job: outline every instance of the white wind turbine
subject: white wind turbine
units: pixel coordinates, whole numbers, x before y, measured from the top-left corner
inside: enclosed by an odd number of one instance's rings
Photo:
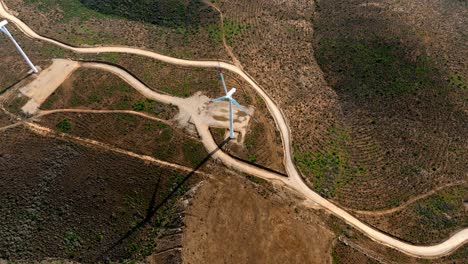
[[[224,80],[224,76],[222,72],[219,73],[221,79],[224,90],[226,94],[227,95],[212,100],[212,102],[217,102],[225,100],[228,100],[229,104],[229,110],[230,130],[229,136],[232,140],[233,139],[235,138],[234,133],[233,120],[234,118],[233,113],[233,109],[232,104],[236,105],[240,110],[244,112],[248,115],[250,115],[236,100],[232,98],[233,94],[236,92],[236,88],[232,88],[228,93],[227,88]]]
[[[4,20],[0,22],[0,30],[8,36],[15,46],[16,48],[22,56],[29,66],[34,73],[38,73],[38,70],[30,60],[28,57],[16,41],[6,27],[7,23],[8,25],[8,20]]]

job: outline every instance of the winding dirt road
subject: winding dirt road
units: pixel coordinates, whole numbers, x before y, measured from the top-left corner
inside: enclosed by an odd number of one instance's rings
[[[447,240],[439,244],[428,246],[417,246],[403,242],[370,227],[345,211],[314,192],[304,183],[293,162],[289,127],[282,112],[264,90],[246,73],[238,67],[228,63],[217,61],[195,61],[179,59],[166,56],[150,51],[136,48],[111,46],[93,47],[74,47],[39,35],[20,20],[9,13],[3,1],[0,1],[0,16],[9,20],[23,32],[30,37],[51,43],[63,48],[79,53],[99,53],[110,52],[134,54],[151,58],[168,63],[182,66],[206,68],[221,68],[237,74],[250,84],[264,100],[281,134],[285,155],[284,162],[288,178],[250,165],[234,159],[223,152],[217,151],[215,156],[228,166],[243,172],[272,181],[279,182],[290,188],[304,197],[306,203],[317,204],[325,208],[362,232],[375,241],[393,248],[412,256],[428,258],[439,257],[450,253],[468,241],[468,228],[462,230],[452,236]],[[87,66],[98,68],[112,72],[118,75],[147,97],[163,102],[183,107],[180,103],[181,98],[158,94],[147,87],[124,70],[105,64],[94,63]],[[192,119],[208,152],[212,151],[218,148],[211,135],[207,126],[193,114]]]

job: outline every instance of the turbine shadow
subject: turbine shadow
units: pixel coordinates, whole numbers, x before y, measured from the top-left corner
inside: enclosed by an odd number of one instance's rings
[[[107,254],[120,245],[127,239],[146,225],[150,223],[157,211],[168,202],[195,173],[218,151],[232,139],[227,138],[217,146],[217,148],[211,152],[189,173],[178,183],[166,197],[156,204],[156,199],[160,186],[161,179],[159,177],[154,189],[148,208],[147,208],[145,217],[139,223],[129,230],[119,239],[114,243],[107,249],[98,257],[94,261],[98,262],[100,260],[105,262]]]
[[[26,74],[24,77],[22,77],[18,80],[4,89],[0,91],[0,95],[2,95],[9,90],[14,87],[18,84],[22,82],[22,81],[26,79],[33,74],[31,73]]]

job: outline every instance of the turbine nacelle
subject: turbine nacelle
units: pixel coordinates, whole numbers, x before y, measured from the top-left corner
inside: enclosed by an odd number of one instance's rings
[[[229,111],[230,131],[229,136],[231,139],[235,138],[234,133],[234,129],[233,125],[234,119],[233,110],[232,108],[233,104],[248,115],[250,115],[236,100],[232,98],[233,94],[236,92],[236,88],[232,88],[229,92],[227,89],[224,79],[224,75],[220,71],[220,76],[222,83],[224,91],[225,91],[226,95],[212,100],[212,102],[217,102],[227,100],[229,104]]]
[[[0,22],[0,28],[3,27],[8,24],[8,21],[6,20],[4,20]]]
[[[226,95],[227,98],[232,98],[232,95],[236,92],[236,88],[232,88]]]

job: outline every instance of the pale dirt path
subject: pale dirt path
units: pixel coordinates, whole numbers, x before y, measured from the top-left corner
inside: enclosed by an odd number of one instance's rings
[[[104,110],[82,109],[55,109],[51,110],[40,110],[33,116],[27,119],[22,120],[12,124],[0,127],[0,131],[4,131],[24,124],[25,123],[29,122],[41,117],[57,113],[84,113],[105,114],[113,114],[117,113],[126,114],[136,115],[142,117],[152,120],[167,124],[168,125],[172,125],[172,122],[152,116],[148,114],[135,111],[131,110]]]
[[[172,122],[152,116],[148,114],[130,110],[103,110],[81,109],[55,109],[53,110],[41,110],[35,115],[31,117],[6,126],[0,127],[0,132],[19,126],[24,125],[34,132],[42,135],[66,137],[67,138],[86,145],[91,145],[100,147],[106,150],[111,151],[147,161],[157,163],[160,165],[167,166],[189,172],[193,171],[191,168],[157,159],[151,156],[139,154],[119,148],[95,140],[69,135],[71,134],[61,133],[56,131],[31,122],[38,118],[57,113],[90,113],[99,114],[120,113],[136,115],[152,120],[164,123],[168,125],[173,126]],[[203,172],[194,171],[198,174],[209,175]],[[188,136],[196,140],[200,139]]]
[[[240,62],[235,55],[232,49],[228,44],[226,38],[226,32],[224,26],[224,16],[220,8],[214,4],[209,0],[203,0],[203,4],[204,3],[212,8],[218,12],[220,16],[220,23],[222,30],[222,39],[223,45],[236,66],[242,69],[242,66]]]
[[[35,115],[29,119],[29,120],[33,120],[40,117],[56,113],[80,113],[103,114],[127,114],[139,116],[144,118],[163,123],[171,127],[174,127],[174,123],[170,121],[153,116],[149,114],[131,110],[105,110],[83,109],[54,109],[52,110],[41,110]],[[200,141],[199,137],[195,137],[187,134],[185,136],[195,140]],[[14,126],[20,125],[17,122]],[[0,132],[2,129],[0,127]],[[14,125],[9,125],[12,126]]]
[[[130,110],[103,110],[83,109],[55,109],[51,110],[41,110],[33,117],[36,118],[56,113],[87,113],[104,114],[108,114],[119,113],[135,115],[156,121],[167,124],[168,125],[172,125],[172,123],[166,120],[158,118],[148,114],[136,111]]]
[[[465,182],[467,181],[463,180],[462,181],[458,181],[440,186],[426,193],[413,197],[407,201],[396,207],[391,208],[387,209],[370,211],[362,210],[358,210],[346,209],[352,211],[355,213],[363,215],[376,216],[384,215],[394,213],[402,210],[408,206],[420,200],[428,197],[434,194],[443,189],[455,186],[461,185],[467,183]]]
[[[182,66],[214,68],[221,68],[237,74],[249,83],[264,100],[281,134],[285,152],[284,159],[285,166],[289,179],[281,176],[243,163],[232,158],[220,151],[215,152],[215,156],[223,161],[228,166],[265,179],[279,181],[302,195],[310,205],[318,204],[325,208],[342,219],[349,224],[360,230],[374,241],[393,248],[412,256],[430,258],[439,257],[449,254],[468,241],[468,228],[461,230],[442,243],[430,246],[416,246],[401,241],[374,229],[357,219],[341,208],[330,202],[313,191],[304,183],[292,160],[292,152],[289,127],[282,112],[264,90],[244,71],[232,64],[218,61],[193,61],[174,58],[146,50],[128,47],[74,47],[40,36],[20,20],[8,12],[2,0],[0,10],[0,15],[14,23],[22,31],[28,36],[45,41],[78,53],[94,53],[111,52],[135,54]],[[208,152],[213,150],[212,138],[205,133],[207,129],[194,118],[193,119]],[[134,78],[125,81],[131,81],[135,87],[139,87],[146,93],[151,94],[150,98],[157,100],[161,95],[149,89],[143,89],[145,85]],[[122,69],[117,68],[113,69],[110,65],[103,65],[93,64],[98,67],[115,72],[120,76]]]
[[[8,125],[1,127],[0,128],[0,132],[16,127],[21,125],[25,123],[24,121],[21,121]]]
[[[64,133],[58,132],[49,128],[41,126],[37,124],[30,122],[24,122],[27,128],[28,128],[35,133],[44,136],[52,137],[61,139],[65,138],[79,143],[85,145],[98,147],[112,152],[121,154],[142,160],[146,162],[149,162],[157,164],[161,166],[179,170],[190,173],[191,172],[211,177],[211,175],[200,171],[195,171],[191,168],[176,164],[157,159],[151,156],[138,154],[136,153],[119,148],[91,139],[79,137]]]

